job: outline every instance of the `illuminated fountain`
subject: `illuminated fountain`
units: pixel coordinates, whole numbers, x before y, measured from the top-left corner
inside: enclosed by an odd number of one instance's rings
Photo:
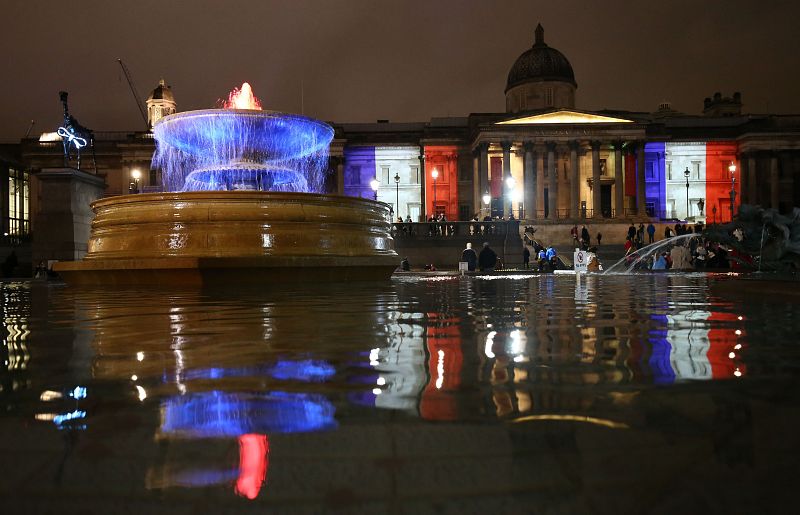
[[[390,236],[389,205],[371,200],[321,194],[333,129],[323,122],[302,116],[262,110],[248,83],[230,94],[222,108],[175,113],[160,120],[153,129],[157,145],[152,167],[161,169],[166,193],[126,195],[98,200],[91,205],[95,213],[87,254],[82,261],[57,263],[54,268],[68,282],[76,284],[197,284],[265,281],[272,282],[387,279],[399,262]]]

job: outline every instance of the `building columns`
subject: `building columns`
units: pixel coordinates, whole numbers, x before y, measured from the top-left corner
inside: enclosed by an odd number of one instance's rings
[[[420,144],[420,150],[419,161],[420,165],[421,193],[421,216],[424,220],[417,220],[421,222],[427,221],[429,213],[428,214],[425,191],[426,193],[427,176],[426,178],[427,173],[425,167],[425,157],[423,149],[424,147]]]
[[[748,189],[748,202],[755,205],[760,203],[757,193],[757,177],[756,173],[757,169],[757,163],[755,154],[750,154],[747,159],[748,163],[748,179],[747,183]]]
[[[478,165],[479,181],[480,188],[479,195],[481,202],[484,195],[489,194],[488,179],[488,143],[483,142],[478,145],[479,161]],[[490,206],[486,206],[488,210],[488,215],[491,215],[491,210]],[[481,204],[482,208],[484,206],[482,202]]]
[[[523,166],[523,190],[524,194],[523,199],[523,203],[525,210],[525,219],[536,219],[537,197],[537,170],[533,143],[529,141],[523,144],[524,151]]]
[[[739,179],[740,189],[739,198],[740,204],[744,204],[748,202],[748,193],[747,188],[749,183],[748,170],[748,163],[744,156],[740,156],[738,168],[739,172]]]
[[[644,142],[639,142],[636,146],[636,211],[638,216],[646,216],[645,201],[645,146]]]
[[[333,158],[336,168],[336,191],[338,195],[344,195],[344,156],[338,156]]]
[[[773,152],[770,158],[770,207],[778,211],[780,201],[779,166],[777,154]]]
[[[623,182],[622,143],[620,142],[614,142],[614,177],[615,201],[614,205],[615,211],[615,217],[620,218],[624,217],[624,189]]]
[[[600,145],[601,145],[599,141],[591,141],[592,157],[592,218],[599,218],[602,216],[601,209],[601,196],[600,173],[600,159],[599,155]]]
[[[508,141],[501,141],[503,169],[503,181],[502,190],[505,198],[502,199],[503,213],[503,218],[508,218],[513,212],[513,201],[510,188],[508,186],[507,181],[511,176],[511,171],[510,152],[512,145],[512,143]]]
[[[579,152],[580,142],[576,141],[569,142],[570,154],[570,217],[574,219],[579,217],[580,209],[580,180],[579,157]]]
[[[549,194],[548,205],[549,209],[548,218],[553,219],[557,219],[558,217],[557,209],[558,193],[558,181],[555,151],[556,144],[550,141],[547,145],[547,167],[549,187]]]

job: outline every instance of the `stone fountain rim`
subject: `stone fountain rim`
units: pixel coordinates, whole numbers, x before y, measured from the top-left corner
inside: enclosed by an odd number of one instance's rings
[[[164,192],[131,194],[102,198],[91,203],[92,210],[113,205],[143,203],[165,201],[210,201],[215,200],[234,201],[255,201],[262,202],[266,200],[283,201],[306,201],[314,203],[335,203],[339,205],[348,205],[368,207],[384,207],[388,204],[377,200],[333,194],[294,192],[285,192],[242,190],[216,190],[208,191]]]

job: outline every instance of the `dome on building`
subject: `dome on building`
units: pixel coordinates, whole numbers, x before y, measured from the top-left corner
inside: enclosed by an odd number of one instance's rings
[[[164,100],[168,102],[175,102],[173,94],[171,90],[170,86],[166,85],[164,79],[161,79],[158,86],[153,90],[147,100],[149,101],[154,100]]]
[[[506,92],[516,86],[526,83],[548,81],[557,81],[569,83],[577,87],[572,66],[564,55],[559,51],[547,45],[544,41],[544,30],[539,23],[535,30],[535,41],[532,47],[519,56],[509,72],[506,88]]]

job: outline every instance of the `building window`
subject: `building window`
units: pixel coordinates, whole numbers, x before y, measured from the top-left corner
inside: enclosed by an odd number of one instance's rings
[[[700,161],[692,161],[692,177],[695,181],[700,179]]]
[[[673,179],[672,174],[672,162],[670,161],[666,161],[665,163],[667,179],[672,180]]]
[[[656,178],[655,169],[655,163],[651,162],[647,162],[649,163],[646,163],[646,178],[649,179],[654,179]]]
[[[151,168],[149,171],[149,181],[148,185],[153,186],[158,185],[157,172],[157,170]]]
[[[607,175],[607,172],[606,159],[600,159],[599,161],[600,171],[600,175],[605,176]]]
[[[8,219],[8,236],[15,238],[27,236],[29,232],[29,200],[30,196],[29,187],[29,174],[24,171],[10,168],[8,174],[8,210],[4,217]]]
[[[388,166],[383,166],[382,165],[381,170],[382,177],[384,177],[387,185],[390,184],[390,167]]]
[[[551,108],[554,104],[553,95],[553,88],[551,87],[546,87],[544,93],[545,101],[545,105]]]
[[[410,179],[414,180],[413,184],[420,184],[419,171],[419,167],[417,166],[411,166],[410,169]]]
[[[467,204],[459,204],[459,220],[464,221],[472,219],[471,212],[471,205]]]

